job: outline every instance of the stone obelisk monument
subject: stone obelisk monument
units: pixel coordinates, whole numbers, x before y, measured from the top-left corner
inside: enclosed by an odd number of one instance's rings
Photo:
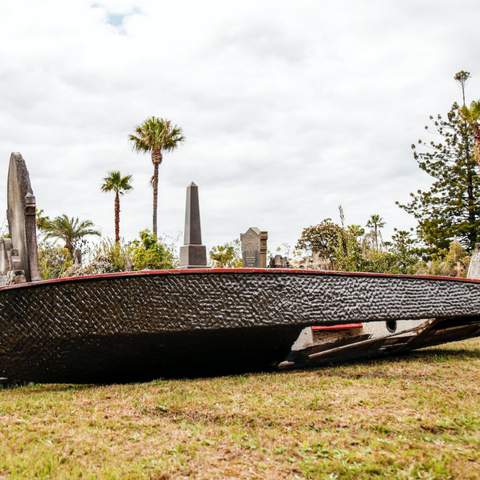
[[[200,211],[199,205],[198,186],[193,182],[187,187],[186,200],[185,227],[184,234],[184,245],[180,247],[180,268],[187,268],[206,267],[207,263],[206,247],[202,245],[201,234]]]

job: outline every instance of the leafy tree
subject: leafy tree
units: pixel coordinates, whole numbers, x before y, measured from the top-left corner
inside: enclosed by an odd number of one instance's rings
[[[38,261],[40,273],[42,279],[57,278],[64,276],[66,271],[68,271],[73,264],[73,258],[66,248],[54,245],[43,240],[38,246]]]
[[[354,236],[356,238],[362,237],[365,233],[365,229],[361,226],[356,224],[351,224],[346,227],[347,232]]]
[[[338,238],[335,253],[335,260],[334,267],[336,270],[347,271],[365,271],[366,267],[365,268],[364,252],[362,246],[362,238],[365,232],[361,226],[357,225],[348,225],[343,231],[338,233]]]
[[[430,117],[433,128],[433,136],[427,143],[420,139],[412,146],[414,157],[420,168],[433,179],[430,188],[411,193],[411,202],[398,205],[413,216],[418,220],[418,236],[427,246],[430,254],[440,254],[447,251],[452,241],[456,239],[470,252],[478,238],[480,223],[480,183],[476,168],[476,163],[470,148],[474,141],[473,127],[462,119],[459,107],[455,102],[446,117],[439,115]],[[424,128],[429,131],[429,125]]]
[[[129,251],[133,264],[133,270],[156,269],[168,269],[174,267],[174,254],[165,245],[158,240],[156,235],[146,230],[140,232],[140,240],[135,240],[129,244]]]
[[[426,262],[422,262],[417,268],[416,273],[421,274],[439,275],[459,277],[464,277],[467,272],[470,259],[468,253],[462,245],[457,241],[452,241],[446,254],[446,255],[442,257],[438,256]]]
[[[394,254],[390,251],[378,250],[374,248],[371,248],[364,253],[364,267],[362,270],[367,272],[390,273],[398,273],[396,266],[396,259]]]
[[[378,214],[372,214],[367,222],[366,226],[371,229],[371,235],[376,250],[378,251],[381,244],[381,229],[385,226],[385,222],[382,217]]]
[[[140,152],[150,152],[154,170],[151,182],[153,189],[153,235],[157,236],[158,183],[158,170],[163,158],[163,152],[174,150],[185,138],[180,127],[174,125],[168,120],[152,116],[135,128],[135,133],[130,135],[129,139],[133,144],[134,150]]]
[[[384,249],[377,248],[378,243],[371,241],[372,232],[366,232],[361,226],[353,224],[342,227],[333,223],[330,219],[326,219],[318,225],[304,229],[302,236],[298,243],[296,248],[302,248],[313,254],[320,252],[321,257],[329,259],[329,268],[342,271],[356,271],[394,273],[415,273],[421,259],[421,251],[418,246],[418,242],[409,231],[396,230],[391,240],[383,243]],[[375,225],[378,230],[377,235],[380,240],[379,230],[385,223],[379,215],[372,215],[367,225],[374,231]]]
[[[464,247],[457,241],[455,241],[450,244],[449,250],[444,260],[444,270],[445,274],[458,277],[465,276],[467,271],[470,258]]]
[[[421,259],[421,250],[418,246],[418,242],[413,236],[411,231],[395,229],[391,242],[386,243],[389,252],[393,254],[395,258],[395,264],[393,273],[397,273],[412,274],[416,272],[416,268]]]
[[[122,176],[120,171],[112,171],[105,177],[101,186],[101,190],[104,192],[115,192],[114,209],[115,233],[115,241],[118,245],[120,242],[120,196],[133,189],[131,183],[132,175]]]
[[[214,246],[210,252],[210,257],[215,267],[221,268],[226,267],[235,268],[243,266],[243,263],[239,249],[238,241],[230,243],[227,243],[223,245]]]
[[[52,238],[61,240],[65,243],[65,247],[69,253],[71,258],[73,258],[75,250],[77,249],[84,238],[88,236],[100,236],[99,232],[93,228],[94,224],[89,220],[80,221],[78,217],[69,217],[65,214],[55,218],[52,220],[48,219],[42,228],[45,233],[45,241]]]
[[[62,276],[78,276],[128,271],[132,270],[132,263],[130,250],[128,246],[108,240],[103,240],[89,249],[88,254],[89,261],[81,265],[74,263],[69,265],[64,272]]]
[[[128,245],[125,245],[121,243],[114,242],[114,243],[109,240],[104,240],[97,245],[93,256],[94,261],[108,265],[108,269],[107,272],[119,272],[132,270],[133,266],[133,262],[131,256],[131,252]]]
[[[295,248],[305,250],[313,255],[317,255],[332,262],[334,261],[338,252],[339,245],[343,237],[344,231],[341,226],[337,225],[329,218],[323,220],[320,224],[308,227],[303,230]]]
[[[361,237],[352,234],[351,225],[346,230],[347,239],[346,244],[346,249],[339,249],[335,263],[335,269],[350,271],[358,271],[388,273],[415,273],[418,264],[421,259],[417,243],[410,232],[396,229],[391,241],[384,242],[384,249],[377,249],[375,245],[372,246]],[[365,235],[370,236],[370,232]]]

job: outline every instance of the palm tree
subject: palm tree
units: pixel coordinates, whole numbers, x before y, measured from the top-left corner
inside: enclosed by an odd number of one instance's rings
[[[103,180],[101,187],[102,192],[114,192],[115,194],[114,206],[115,230],[115,243],[120,244],[120,196],[133,189],[131,183],[132,175],[122,176],[120,171],[111,171]]]
[[[150,152],[154,170],[151,182],[153,189],[153,233],[156,238],[157,234],[157,220],[158,198],[158,170],[163,158],[163,151],[173,151],[185,138],[180,127],[174,125],[168,120],[152,116],[135,128],[135,133],[128,136],[133,145],[134,150],[138,152]]]
[[[480,101],[472,101],[470,107],[468,107],[465,105],[460,109],[460,113],[465,122],[472,128],[475,141],[474,154],[476,160],[480,165]]]
[[[375,247],[378,252],[379,249],[379,240],[381,240],[381,234],[380,230],[385,226],[385,222],[382,217],[378,214],[372,214],[366,225],[367,227],[372,229],[372,232],[374,240]]]
[[[36,214],[36,224],[38,229],[42,231],[47,229],[45,228],[47,228],[50,221],[49,217],[46,215],[43,209],[37,209]]]
[[[62,240],[65,244],[65,247],[74,259],[74,254],[79,242],[86,236],[100,236],[99,232],[93,228],[94,224],[89,220],[80,221],[78,217],[69,217],[64,214],[57,217],[52,220],[48,220],[48,223],[42,228],[46,232],[45,239],[54,238]]]
[[[460,83],[462,91],[463,106],[467,105],[466,104],[465,95],[465,85],[467,81],[470,77],[471,76],[470,72],[465,71],[461,70],[454,75],[454,80],[455,80]]]

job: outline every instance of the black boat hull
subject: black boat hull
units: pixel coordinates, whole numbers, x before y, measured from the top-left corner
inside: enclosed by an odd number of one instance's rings
[[[446,278],[355,274],[297,270],[199,269],[126,273],[39,282],[0,289],[0,376],[12,381],[86,382],[143,379],[168,375],[231,372],[273,367],[284,359],[302,328],[313,325],[409,319],[437,318],[454,322],[477,321],[480,317],[480,282]]]

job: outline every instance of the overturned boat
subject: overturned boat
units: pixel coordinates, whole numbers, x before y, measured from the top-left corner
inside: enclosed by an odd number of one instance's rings
[[[4,287],[0,291],[0,376],[12,380],[87,382],[151,378],[166,375],[230,372],[313,364],[320,360],[341,360],[386,352],[391,345],[408,349],[480,335],[480,282],[473,280],[369,274],[349,274],[301,270],[205,269],[136,272],[50,280]],[[330,337],[331,342],[321,342],[289,353],[292,345],[305,327],[324,328],[323,333],[338,330],[342,326],[355,335]],[[378,338],[363,327],[375,321],[392,329],[407,320],[420,323],[414,328]],[[407,330],[414,333],[413,338],[408,337]]]
[[[465,279],[285,269],[219,269],[197,268],[117,273],[39,281],[36,246],[35,201],[25,163],[19,154],[11,154],[8,189],[10,238],[0,240],[0,273],[3,285],[0,289],[0,377],[5,382],[106,382],[146,379],[172,375],[190,375],[239,372],[262,369],[302,367],[402,351],[480,335],[480,281]],[[180,255],[187,268],[206,263],[205,249],[201,244],[197,188],[193,183],[187,193],[186,241]]]

